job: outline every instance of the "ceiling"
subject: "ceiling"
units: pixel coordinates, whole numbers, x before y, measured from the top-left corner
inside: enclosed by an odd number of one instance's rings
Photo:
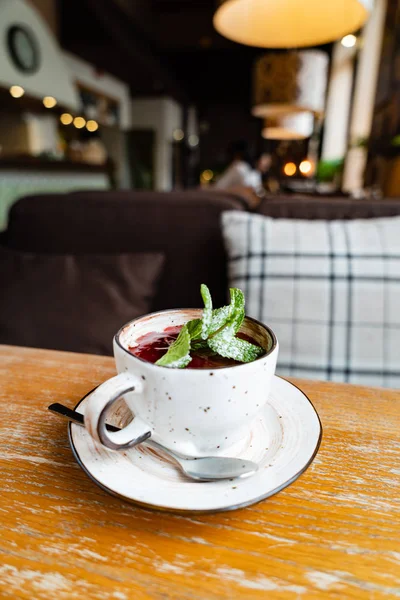
[[[212,25],[212,19],[217,0],[59,0],[61,43],[67,49],[90,61],[101,69],[109,71],[129,83],[133,95],[154,94],[169,94],[184,103],[195,103],[201,108],[212,102],[219,103],[232,102],[250,104],[252,66],[255,58],[262,50],[239,45],[229,41],[217,34]]]
[[[234,139],[247,139],[255,149],[265,147],[261,137],[262,120],[251,117],[251,75],[255,58],[265,50],[238,45],[217,34],[212,25],[212,19],[218,0],[58,0],[60,11],[60,33],[62,46],[92,63],[102,70],[110,72],[129,84],[133,96],[162,94],[171,96],[184,105],[195,104],[203,127],[200,161],[204,168],[223,161],[228,143]]]

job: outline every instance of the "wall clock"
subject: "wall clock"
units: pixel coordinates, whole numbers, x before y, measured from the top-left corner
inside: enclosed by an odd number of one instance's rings
[[[33,33],[27,28],[21,25],[12,25],[7,32],[7,46],[13,62],[16,67],[22,72],[31,74],[37,71],[40,65],[40,55],[39,46]]]

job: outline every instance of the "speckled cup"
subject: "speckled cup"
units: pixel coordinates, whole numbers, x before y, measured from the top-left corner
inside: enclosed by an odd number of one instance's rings
[[[202,309],[179,309],[153,313],[132,321],[123,327],[114,338],[114,353],[118,375],[105,382],[89,397],[85,412],[85,426],[94,439],[113,450],[122,450],[136,445],[150,437],[161,444],[177,452],[190,456],[204,456],[220,453],[246,437],[252,423],[267,402],[278,354],[278,342],[273,332],[265,325],[246,316],[241,331],[249,335],[266,351],[265,355],[250,363],[215,369],[174,369],[155,365],[135,356],[129,352],[129,347],[134,347],[140,337],[150,332],[163,332],[167,327],[181,325],[192,319],[201,317]],[[111,433],[105,427],[107,413],[111,405],[122,396],[135,417],[122,431]]]

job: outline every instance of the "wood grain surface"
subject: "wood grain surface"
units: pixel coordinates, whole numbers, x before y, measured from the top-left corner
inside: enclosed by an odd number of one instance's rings
[[[181,599],[311,599],[320,598],[377,600],[400,597],[400,392],[307,381],[296,381],[317,407],[325,431],[320,452],[310,469],[288,489],[258,505],[232,513],[190,517],[147,511],[109,496],[88,479],[74,461],[67,439],[67,424],[46,410],[49,404],[58,400],[72,407],[90,389],[115,373],[112,358],[0,346],[0,598],[65,600],[86,598],[102,600]]]

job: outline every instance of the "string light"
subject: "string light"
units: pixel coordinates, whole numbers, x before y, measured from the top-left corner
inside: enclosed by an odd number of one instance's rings
[[[175,141],[182,141],[184,137],[184,131],[181,129],[175,129],[173,132],[173,137]]]
[[[214,172],[208,168],[201,173],[200,179],[202,183],[206,183],[210,182],[213,178],[214,176]]]
[[[189,136],[188,140],[189,146],[194,147],[198,146],[199,144],[199,137],[195,134],[193,134]]]
[[[296,165],[292,162],[289,162],[284,165],[284,169],[283,170],[285,175],[289,176],[293,176],[296,173],[297,169]]]
[[[43,104],[46,108],[50,109],[56,106],[57,105],[57,101],[54,97],[50,96],[47,96],[43,98]]]
[[[88,120],[86,124],[86,127],[89,132],[95,132],[99,127],[98,123],[94,120]]]
[[[75,117],[73,121],[74,126],[78,129],[82,129],[86,125],[86,121],[83,117],[77,116],[79,117]]]
[[[73,121],[73,117],[71,114],[67,113],[63,113],[60,117],[60,120],[63,125],[70,125]]]
[[[23,96],[25,92],[24,88],[18,85],[14,85],[10,87],[9,91],[12,97],[15,98],[19,98]]]

